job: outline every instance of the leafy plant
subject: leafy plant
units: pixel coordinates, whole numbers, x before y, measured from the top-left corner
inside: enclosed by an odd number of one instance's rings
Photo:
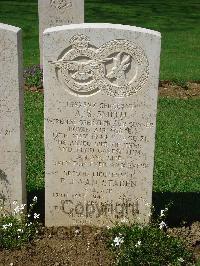
[[[186,90],[188,89],[188,85],[186,81],[181,79],[174,79],[173,81],[172,79],[172,84],[175,85],[176,85],[180,86]]]
[[[180,240],[174,237],[167,234],[166,229],[167,226],[163,219],[168,209],[167,207],[166,209],[161,211],[161,216],[155,221],[157,222],[152,222],[148,225],[135,224],[129,225],[126,223],[119,224],[112,228],[107,231],[108,239],[109,239],[108,243],[110,247],[116,255],[117,264],[125,266],[126,265],[141,265],[145,266],[149,265],[156,266],[167,266],[194,265],[193,255],[190,251],[185,248],[184,243]]]
[[[31,240],[37,235],[40,228],[39,219],[39,214],[34,213],[33,216],[33,221],[31,222],[30,220],[32,211],[37,201],[37,197],[34,197],[33,202],[30,206],[29,212],[26,214],[24,210],[25,210],[25,204],[19,205],[18,206],[17,202],[13,202],[14,207],[14,211],[11,213],[7,213],[1,206],[0,219],[0,248],[10,249],[19,248],[26,244]]]
[[[182,242],[174,237],[168,235],[162,230],[153,226],[146,226],[134,225],[130,226],[126,225],[122,225],[109,230],[110,238],[110,245],[113,250],[117,255],[118,265],[161,265],[165,266],[170,265],[193,265],[193,260],[192,255],[184,246]]]
[[[25,70],[24,73],[25,85],[29,87],[33,87],[40,88],[43,86],[43,72],[41,68],[39,68],[41,67],[36,65],[31,67],[30,67]]]

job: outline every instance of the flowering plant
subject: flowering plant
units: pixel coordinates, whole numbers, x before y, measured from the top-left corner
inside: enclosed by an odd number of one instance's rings
[[[184,243],[180,240],[172,236],[167,233],[167,227],[166,218],[168,210],[168,206],[165,209],[161,210],[157,218],[152,212],[150,213],[151,221],[149,224],[142,224],[140,223],[130,224],[125,218],[115,226],[111,228],[110,227],[106,229],[106,234],[108,238],[108,243],[113,252],[116,259],[117,265],[164,265],[173,265],[177,266],[188,265],[193,265],[194,261],[192,253],[185,248]],[[153,211],[155,209],[151,207]]]
[[[15,200],[13,203],[13,212],[11,213],[6,212],[3,208],[4,207],[1,207],[0,216],[0,248],[4,248],[9,249],[18,248],[26,244],[37,235],[40,227],[39,218],[39,214],[34,213],[33,220],[34,221],[30,221],[32,211],[37,202],[37,197],[34,197],[33,202],[30,206],[28,213],[25,212],[25,210],[26,204],[19,205]]]
[[[32,66],[24,70],[24,75],[25,85],[29,87],[33,87],[40,88],[43,86],[43,73],[42,68],[39,67],[41,66],[34,65],[36,66]]]
[[[112,228],[107,231],[110,246],[116,259],[118,265],[164,265],[174,265],[178,266],[185,265],[193,265],[193,257],[190,251],[185,248],[183,243],[178,239],[174,237],[169,235],[163,230],[150,224],[141,226],[141,225],[134,224],[130,226],[123,224]]]

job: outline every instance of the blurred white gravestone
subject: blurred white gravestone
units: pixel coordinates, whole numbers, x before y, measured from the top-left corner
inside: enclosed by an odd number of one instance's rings
[[[46,226],[90,225],[99,226],[113,225],[113,222],[125,220],[148,223],[152,194],[155,135],[160,54],[160,33],[153,31],[136,27],[107,24],[82,24],[65,26],[47,29],[44,34],[44,76],[45,98],[45,138],[46,160],[45,186],[46,200]]]
[[[18,201],[19,204],[26,203],[25,173],[25,155],[24,142],[23,119],[23,77],[22,54],[22,42],[21,29],[11,26],[3,24],[0,24],[0,77],[1,81],[0,86],[0,206],[4,205],[5,210],[11,211],[13,206],[13,201]]]
[[[39,25],[40,45],[40,62],[42,66],[43,62],[43,43],[42,39],[43,31],[48,28],[58,26],[70,24],[75,23],[83,23],[84,21],[84,0],[38,0]]]

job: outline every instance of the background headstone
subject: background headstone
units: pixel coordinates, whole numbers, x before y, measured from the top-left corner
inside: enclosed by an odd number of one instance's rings
[[[126,219],[130,221],[148,222],[152,195],[155,134],[160,54],[160,33],[145,29],[128,26],[105,24],[84,24],[58,27],[46,30],[44,36],[44,76],[45,98],[45,133],[46,165],[46,226],[90,225],[101,226],[111,225],[115,222]]]
[[[38,0],[39,25],[40,45],[40,63],[42,66],[43,58],[43,44],[42,39],[43,31],[48,28],[58,26],[70,24],[75,23],[83,23],[84,21],[84,0]]]
[[[0,103],[0,206],[4,205],[5,209],[11,212],[13,205],[13,201],[18,201],[19,204],[25,203],[26,199],[25,180],[25,156],[24,143],[23,120],[23,77],[22,54],[22,46],[21,29],[8,25],[0,24]]]

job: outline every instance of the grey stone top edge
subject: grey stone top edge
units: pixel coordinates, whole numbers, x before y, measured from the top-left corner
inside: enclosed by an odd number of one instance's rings
[[[13,32],[17,33],[21,31],[21,28],[6,24],[0,23],[0,29],[1,29]]]
[[[102,23],[83,23],[81,24],[73,24],[60,26],[48,28],[46,29],[45,30],[43,34],[45,35],[46,34],[58,31],[66,30],[79,29],[87,29],[91,28],[98,29],[106,29],[104,28],[111,29],[115,29],[124,30],[135,31],[148,34],[154,35],[160,38],[161,38],[161,34],[160,32],[144,28],[134,26],[118,24]]]

